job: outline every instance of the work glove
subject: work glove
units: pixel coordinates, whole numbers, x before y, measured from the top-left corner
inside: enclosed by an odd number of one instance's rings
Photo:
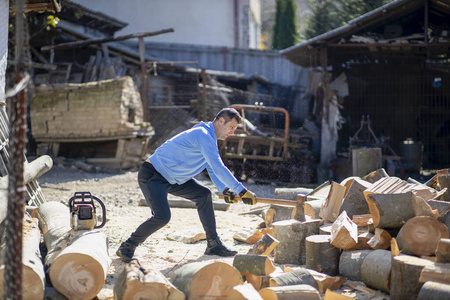
[[[237,203],[238,201],[238,200],[234,198],[238,195],[237,194],[229,189],[230,188],[225,188],[223,192],[225,202],[230,204]]]
[[[241,198],[244,203],[250,205],[254,205],[257,203],[256,199],[256,195],[252,192],[245,189],[243,189],[239,194]]]

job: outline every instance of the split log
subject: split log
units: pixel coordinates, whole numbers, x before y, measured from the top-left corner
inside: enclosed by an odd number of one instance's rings
[[[297,197],[296,201],[296,205],[293,210],[291,215],[291,219],[297,220],[302,222],[306,220],[305,215],[305,208],[306,196],[303,194],[298,194]]]
[[[427,203],[433,210],[437,210],[438,212],[438,220],[441,221],[442,221],[444,217],[450,209],[450,202],[445,201],[433,200],[428,200]]]
[[[326,274],[318,272],[314,270],[308,269],[308,270],[314,278],[315,279],[318,286],[318,290],[320,294],[325,293],[325,291],[329,289],[331,290],[335,290],[341,288],[342,284],[346,282],[348,280],[344,278],[339,276],[330,276]]]
[[[259,293],[251,284],[247,283],[247,284],[238,285],[233,287],[232,291],[226,299],[229,300],[263,300],[263,299]]]
[[[346,187],[335,182],[332,182],[330,190],[325,203],[322,207],[319,214],[321,218],[325,220],[330,222],[334,222],[337,218],[339,216],[339,212],[346,192]]]
[[[425,199],[418,195],[417,191],[413,191],[412,194],[411,203],[413,207],[414,213],[415,211],[415,216],[429,216],[438,219],[439,215],[437,210],[433,210],[429,204],[427,203]]]
[[[250,248],[247,254],[268,255],[272,253],[277,245],[279,244],[279,241],[269,234],[265,234],[263,237]]]
[[[369,214],[369,208],[363,192],[371,186],[372,184],[364,180],[360,179],[354,179],[343,200],[342,205],[340,209],[339,214],[345,210],[350,218],[351,218],[355,215]]]
[[[423,216],[418,216],[407,221],[401,229],[396,238],[400,250],[405,254],[410,254],[420,256],[434,255],[438,244],[441,238],[449,238],[449,231],[446,226],[435,219],[431,217]]]
[[[357,176],[352,176],[348,177],[341,181],[340,184],[346,187],[347,193],[348,193],[350,187],[355,179],[361,179],[361,177]]]
[[[378,250],[374,250],[367,255],[364,260],[361,266],[361,275],[362,281],[368,286],[380,290],[389,294],[390,286],[391,262],[391,252],[386,250]]]
[[[249,273],[241,272],[241,274],[245,282],[249,283],[258,291],[263,288],[268,287],[270,286],[270,282],[271,276],[274,274],[269,275],[261,276]],[[273,273],[283,273],[280,268],[276,268],[278,269]]]
[[[392,264],[391,270],[390,291],[390,299],[394,300],[399,299],[416,299],[423,284],[419,282],[421,272],[425,266],[434,264],[431,261],[407,255],[392,257],[391,265]]]
[[[348,250],[372,250],[372,247],[368,244],[370,240],[374,237],[374,234],[367,232],[359,232],[357,238],[357,244],[353,247],[350,249],[345,249]]]
[[[251,254],[243,255],[238,254],[234,258],[233,263],[233,267],[237,269],[240,272],[250,273],[256,275],[262,276],[264,275],[268,275],[275,271],[275,267],[272,262],[268,256],[263,256]]]
[[[359,176],[361,177],[380,168],[382,165],[382,150],[378,146],[373,148],[365,148],[353,149],[351,154],[352,158],[352,171],[354,176]]]
[[[385,177],[389,177],[389,176],[383,167],[379,169],[374,171],[362,177],[362,179],[369,182],[370,183],[374,183]]]
[[[186,230],[169,233],[166,237],[169,240],[182,242],[186,244],[192,244],[197,242],[201,240],[205,240],[207,235],[203,232],[197,232],[190,229]]]
[[[273,234],[273,230],[269,228],[253,229],[243,228],[242,230],[238,232],[233,235],[233,239],[249,244],[254,244],[258,242],[265,234]]]
[[[327,290],[325,293],[324,298],[322,299],[327,300],[351,300],[356,298],[340,294],[336,292],[330,291],[332,290]]]
[[[364,214],[362,215],[353,215],[352,217],[352,221],[359,227],[365,227],[373,224],[373,220],[371,214]]]
[[[391,251],[391,257],[394,257],[400,255],[400,251],[398,246],[396,238],[392,238],[390,243]]]
[[[420,290],[417,300],[435,300],[450,299],[450,284],[446,284],[430,281],[429,281],[424,283],[424,284]]]
[[[442,283],[446,284],[450,284],[450,265],[445,263],[436,263],[434,264],[425,266],[422,271],[420,276],[419,281],[423,283],[429,281],[439,282]]]
[[[342,251],[339,262],[339,271],[340,275],[350,280],[355,281],[362,281],[361,274],[361,266],[366,256],[374,250],[356,250],[354,251]]]
[[[381,249],[385,250],[389,248],[390,246],[392,236],[385,230],[376,227],[374,236],[368,241],[368,245],[373,249]]]
[[[437,248],[435,253],[436,257],[436,263],[449,263],[450,261],[450,239],[442,238],[438,243]]]
[[[128,264],[127,263],[117,278],[114,285],[114,299],[120,300],[133,299],[150,299],[147,297],[151,294],[153,299],[181,300],[185,300],[185,295],[174,286],[170,282],[160,271],[150,267],[141,265],[138,260],[134,259]]]
[[[272,224],[275,222],[292,219],[291,218],[293,213],[294,207],[294,206],[279,205],[273,204],[272,204],[269,209],[266,213],[265,218],[266,227],[272,227]]]
[[[226,263],[217,261],[209,264],[206,264],[201,262],[189,263],[184,265],[175,271],[171,279],[172,284],[186,295],[187,299],[194,299],[217,298],[226,299],[231,292],[234,286],[243,284],[242,276],[240,274],[235,268]]]
[[[271,287],[265,288],[259,291],[262,298],[266,300],[276,300],[291,299],[314,300],[321,300],[321,297],[318,291],[314,288],[306,284],[300,284],[296,285],[275,287]]]
[[[371,299],[380,294],[376,291],[367,287],[363,284],[353,281],[347,281],[345,284],[345,286],[354,290],[356,290],[363,293],[364,297],[363,299]]]
[[[442,190],[445,188],[447,188],[447,190],[442,196],[441,200],[446,201],[450,201],[450,169],[441,169],[443,170],[438,170],[436,174],[437,178],[437,181],[439,185],[440,190]]]
[[[351,249],[357,245],[358,241],[358,232],[356,224],[351,221],[344,210],[339,216],[332,226],[331,231],[331,244],[337,248],[345,250]]]
[[[43,299],[45,287],[45,278],[44,267],[42,262],[39,248],[41,237],[37,219],[25,216],[23,220],[22,251],[22,293],[23,299]],[[3,240],[0,259],[0,278],[4,278],[5,268],[5,249],[4,238]],[[0,286],[0,299],[9,299],[8,295],[4,295],[5,288],[4,287],[4,281],[1,279]]]
[[[326,202],[326,198],[322,198],[324,199],[313,200],[305,202],[304,208],[304,212],[305,214],[313,219],[319,219],[320,217],[320,211],[322,207],[325,203]]]
[[[281,264],[298,264],[300,265],[305,264],[306,259],[305,246],[305,238],[311,235],[318,234],[319,228],[323,221],[318,219],[310,220],[302,222],[291,219],[292,220],[286,220],[273,223],[274,233],[274,237],[280,242],[275,249],[274,254],[274,262]]]
[[[333,276],[338,275],[339,273],[339,259],[341,252],[341,250],[331,245],[331,235],[313,235],[306,238],[306,268],[310,269]]]
[[[387,194],[367,194],[366,198],[373,220],[373,225],[378,228],[401,228],[405,222],[414,217],[415,213],[411,202],[412,192],[405,192],[407,193]]]
[[[295,285],[302,284],[306,284],[318,289],[318,286],[314,278],[309,271],[305,268],[301,268],[292,269],[292,271],[278,275],[279,276],[273,276],[270,280],[270,287],[285,286]]]
[[[96,230],[84,230],[76,231],[70,229],[70,216],[68,207],[61,203],[53,201],[42,204],[37,211],[36,216],[39,220],[39,226],[44,236],[44,241],[48,251],[45,261],[45,268],[49,270],[49,276],[53,286],[58,291],[65,296],[71,299],[85,299],[94,298],[103,287],[104,283],[111,261],[108,252],[107,238],[105,234]]]

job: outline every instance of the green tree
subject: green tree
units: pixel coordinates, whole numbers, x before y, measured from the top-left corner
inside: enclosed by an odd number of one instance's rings
[[[298,37],[298,28],[296,18],[296,6],[293,0],[276,0],[276,12],[275,21],[273,29],[272,48],[275,49],[282,49],[287,48],[294,45],[297,41]]]
[[[311,11],[311,15],[307,18],[302,35],[302,39],[310,39],[319,35],[337,28],[344,25],[349,21],[392,1],[393,0],[311,0],[309,3],[309,7]]]

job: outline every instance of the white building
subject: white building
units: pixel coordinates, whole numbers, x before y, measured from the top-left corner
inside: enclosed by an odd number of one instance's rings
[[[145,38],[149,41],[156,42],[219,46],[248,49],[257,49],[260,44],[261,21],[260,0],[125,0],[71,0],[92,10],[101,12],[130,24],[116,34],[121,35],[142,32],[150,32],[164,29],[173,28],[175,32]]]

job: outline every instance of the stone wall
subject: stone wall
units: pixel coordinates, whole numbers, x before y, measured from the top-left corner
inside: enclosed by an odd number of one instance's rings
[[[31,130],[34,137],[37,141],[43,140],[72,139],[94,139],[127,136],[132,136],[139,132],[152,131],[150,124],[143,122],[143,110],[140,95],[132,78],[127,76],[121,78],[81,84],[69,84],[41,85],[34,90],[30,108],[31,118]]]

